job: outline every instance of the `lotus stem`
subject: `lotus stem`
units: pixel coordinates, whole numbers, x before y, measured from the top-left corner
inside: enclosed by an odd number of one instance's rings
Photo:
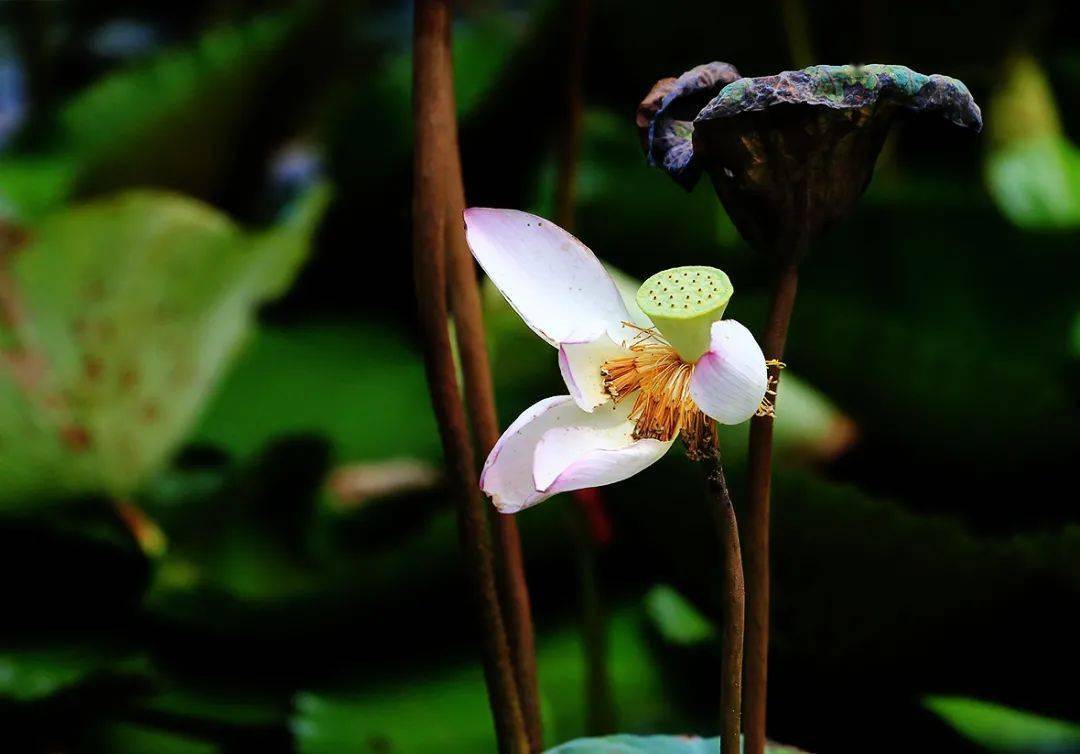
[[[737,521],[727,485],[718,449],[706,455],[703,461],[710,499],[718,530],[722,553],[724,581],[721,686],[721,754],[738,753],[741,749],[740,736],[742,701],[743,656],[745,617],[745,592],[742,559]]]
[[[770,602],[770,503],[774,414],[756,416],[751,420],[748,461],[748,504],[746,526],[747,549],[746,554],[747,605],[745,716],[746,720],[746,754],[763,754],[766,746],[766,713]],[[763,350],[769,365],[769,390],[776,391],[780,375],[780,367],[797,290],[798,274],[796,263],[785,264],[777,273],[772,289],[771,301],[763,339]]]
[[[453,145],[449,139],[455,118],[452,90],[447,86],[450,39],[450,9],[448,0],[418,0],[415,6],[413,50],[413,113],[415,128],[413,226],[415,284],[429,389],[449,470],[459,496],[458,519],[459,534],[481,620],[484,670],[500,754],[527,754],[531,749],[524,721],[497,592],[492,551],[484,511],[486,505],[477,482],[475,460],[458,388],[449,338],[446,284],[447,207],[451,196],[444,157]]]
[[[447,241],[449,297],[464,382],[465,396],[479,458],[486,458],[500,436],[491,371],[485,336],[481,299],[473,259],[464,234],[463,217],[465,198],[455,117],[448,133],[452,146],[446,151],[447,177],[450,194],[446,227]],[[504,623],[511,652],[518,695],[532,751],[539,752],[543,747],[534,628],[519,531],[515,516],[501,514],[492,506],[487,508],[495,543],[497,579]],[[444,69],[445,85],[453,92],[452,59],[448,58]]]

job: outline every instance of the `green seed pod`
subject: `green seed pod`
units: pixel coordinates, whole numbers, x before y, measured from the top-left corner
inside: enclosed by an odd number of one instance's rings
[[[727,275],[721,270],[706,266],[685,266],[662,271],[647,279],[639,289],[636,298],[641,309],[653,322],[658,330],[684,361],[693,363],[708,350],[710,343],[710,330],[713,323],[721,319],[734,290]]]

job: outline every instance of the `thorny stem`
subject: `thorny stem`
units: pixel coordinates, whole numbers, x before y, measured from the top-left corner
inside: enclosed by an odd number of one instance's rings
[[[465,200],[455,117],[447,134],[452,144],[445,154],[449,197],[446,227],[449,296],[464,381],[465,397],[480,458],[486,457],[498,440],[499,429],[484,327],[481,301],[474,264],[463,230],[463,215]],[[517,691],[532,751],[539,752],[543,746],[533,623],[520,537],[515,516],[501,514],[492,506],[487,507],[497,551],[496,567],[502,612],[513,662]],[[444,86],[453,91],[453,63],[447,47],[447,58],[444,68]]]
[[[448,331],[445,256],[447,209],[450,196],[446,178],[445,156],[451,147],[449,136],[454,119],[452,92],[445,85],[450,35],[450,10],[448,0],[418,0],[415,6],[413,52],[413,112],[415,131],[413,219],[415,285],[429,387],[445,454],[460,500],[458,515],[459,533],[482,623],[484,668],[500,754],[526,754],[530,749],[497,594],[491,547],[484,514],[485,504],[477,483],[475,464],[463,407],[459,397]]]
[[[746,568],[747,590],[746,687],[745,703],[746,717],[746,754],[764,754],[766,742],[766,713],[770,602],[770,494],[772,471],[772,446],[774,415],[757,415],[751,420],[748,461],[748,502],[746,527],[747,549]],[[763,339],[763,352],[770,363],[768,375],[770,390],[777,390],[784,348],[796,294],[798,275],[796,263],[792,262],[779,270],[773,286],[769,313]]]
[[[721,687],[721,753],[740,752],[740,730],[742,699],[743,654],[745,619],[745,589],[738,526],[721,461],[718,446],[714,445],[714,450],[702,459],[705,474],[722,550],[724,576]]]

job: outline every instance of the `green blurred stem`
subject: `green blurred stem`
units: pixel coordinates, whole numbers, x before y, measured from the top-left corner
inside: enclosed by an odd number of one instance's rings
[[[446,224],[448,264],[448,288],[464,382],[466,400],[479,458],[486,458],[499,438],[499,428],[479,289],[474,262],[464,234],[463,217],[465,197],[458,143],[457,125],[455,117],[450,124],[448,137],[452,146],[446,152],[449,198]],[[500,603],[513,663],[517,692],[532,750],[537,753],[543,749],[542,726],[531,602],[524,570],[524,559],[516,518],[512,515],[503,515],[490,504],[487,508],[497,556],[495,562]],[[454,63],[448,52],[445,69],[452,72]],[[453,91],[453,81],[450,75],[447,85]]]
[[[724,585],[721,684],[721,753],[739,752],[742,697],[743,653],[745,618],[745,589],[738,526],[721,461],[718,445],[714,445],[714,451],[706,455],[702,461],[722,552]]]
[[[590,0],[570,0],[566,70],[564,98],[567,117],[562,121],[558,137],[558,162],[555,195],[555,221],[564,228],[572,232],[576,199],[576,188],[581,138],[581,127],[584,107],[583,82],[590,4]]]
[[[598,547],[591,534],[586,501],[576,491],[572,496],[571,527],[573,531],[579,574],[582,644],[585,668],[586,734],[591,735],[611,734],[615,729],[615,716],[608,665],[607,640],[607,620],[603,605],[598,568]],[[580,492],[595,493],[595,489]]]
[[[810,34],[810,24],[806,7],[802,0],[781,0],[781,12],[787,37],[790,55],[795,68],[804,68],[813,64],[815,59]]]
[[[754,416],[751,421],[748,457],[748,502],[746,526],[747,633],[746,640],[746,687],[745,706],[746,728],[746,754],[764,754],[766,742],[766,713],[770,602],[770,503],[774,415]],[[798,273],[796,262],[790,262],[778,271],[773,285],[769,312],[763,338],[763,349],[766,359],[774,363],[768,368],[769,390],[776,392],[780,375],[779,362],[782,358],[797,289]],[[775,402],[775,392],[770,397]]]
[[[413,219],[414,266],[415,284],[428,381],[448,469],[459,499],[458,520],[461,543],[481,620],[484,669],[500,754],[526,754],[530,749],[497,592],[492,550],[485,515],[485,503],[477,481],[475,460],[464,409],[459,395],[449,336],[446,285],[446,226],[450,194],[446,156],[454,145],[450,139],[455,118],[450,61],[450,9],[448,0],[417,0],[415,5],[413,51],[413,115],[415,129]]]

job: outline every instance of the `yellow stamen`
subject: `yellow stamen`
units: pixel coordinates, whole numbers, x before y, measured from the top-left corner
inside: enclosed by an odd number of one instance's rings
[[[672,347],[652,330],[636,328],[641,333],[630,346],[631,355],[607,361],[601,367],[605,388],[614,401],[618,403],[634,395],[634,404],[628,416],[635,425],[633,437],[637,439],[650,438],[668,442],[681,432],[691,457],[700,457],[712,447],[712,424],[690,397],[690,382],[695,365],[684,361]]]
[[[777,394],[777,390],[779,375],[779,371],[786,368],[786,364],[778,359],[771,359],[766,362],[767,367],[777,367],[775,372],[770,371],[768,378],[768,382],[765,396],[754,414],[759,417],[771,417],[775,418],[775,399]]]

